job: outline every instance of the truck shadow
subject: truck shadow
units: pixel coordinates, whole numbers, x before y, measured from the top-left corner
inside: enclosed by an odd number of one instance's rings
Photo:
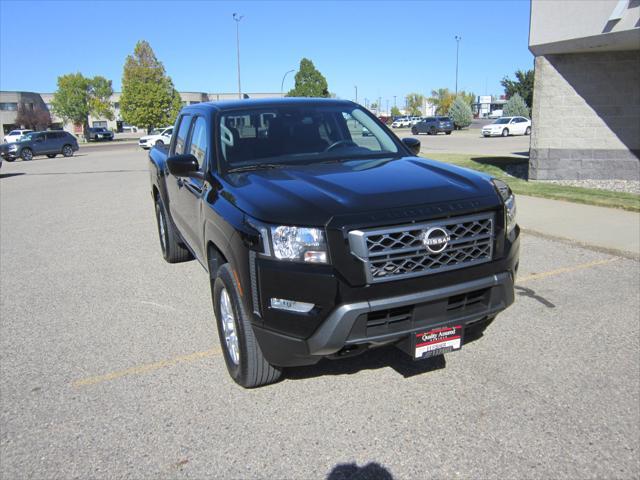
[[[361,467],[354,463],[344,463],[335,465],[331,472],[327,475],[327,480],[393,480],[393,476],[389,470],[378,463],[372,462]]]
[[[391,346],[372,349],[355,356],[336,359],[324,359],[315,365],[284,369],[284,378],[291,380],[298,380],[329,375],[348,375],[357,373],[364,370],[373,370],[390,367],[403,376],[407,378],[441,369],[446,367],[445,355],[441,355],[423,360],[415,361],[408,355],[396,348]]]
[[[19,172],[15,173],[12,173],[0,174],[0,179],[5,178],[9,178],[9,177],[25,175],[25,173],[23,172]]]

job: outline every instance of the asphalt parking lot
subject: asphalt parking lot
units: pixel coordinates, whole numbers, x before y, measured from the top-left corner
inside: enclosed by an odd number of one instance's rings
[[[524,234],[516,304],[497,318],[483,338],[450,355],[416,363],[395,349],[380,349],[356,358],[289,370],[281,383],[247,392],[234,384],[227,374],[215,330],[207,277],[198,263],[167,265],[160,254],[149,190],[146,155],[133,144],[82,148],[75,157],[4,163],[0,175],[0,472],[4,478],[346,478],[347,464],[380,464],[369,468],[399,478],[637,478],[640,474],[640,395],[639,270],[637,262]]]

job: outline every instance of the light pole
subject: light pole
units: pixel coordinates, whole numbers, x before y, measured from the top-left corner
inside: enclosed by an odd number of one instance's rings
[[[355,87],[354,85],[355,91],[355,103],[358,103],[358,89],[357,84]]]
[[[389,115],[389,101],[387,98],[386,103],[386,110],[385,114],[388,115]]]
[[[456,41],[456,72],[455,89],[455,93],[457,97],[458,87],[458,68],[459,48],[459,44],[462,37],[457,35],[454,37]]]
[[[396,98],[396,95],[393,96],[394,100],[394,107],[398,108],[397,107]]]
[[[242,15],[238,15],[237,13],[233,13],[233,18],[236,23],[237,51],[237,62],[238,84],[238,91],[239,99],[242,99],[241,89],[240,64],[240,58],[239,35],[239,24],[244,16]]]
[[[286,76],[290,73],[294,72],[295,70],[292,69],[292,70],[287,71],[284,75],[282,79],[281,86],[281,95],[283,95],[283,87]]]

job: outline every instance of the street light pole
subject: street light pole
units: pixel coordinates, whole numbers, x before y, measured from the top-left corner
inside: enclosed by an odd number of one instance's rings
[[[292,69],[292,70],[287,71],[284,75],[282,79],[281,86],[281,97],[283,94],[283,87],[286,76],[290,73],[294,72],[295,70]]]
[[[454,37],[456,41],[456,72],[455,89],[455,93],[457,97],[458,89],[458,69],[459,49],[459,44],[462,37],[457,35]]]
[[[239,99],[242,99],[241,87],[240,66],[240,58],[239,35],[239,24],[244,16],[242,15],[238,15],[237,13],[233,13],[233,18],[236,23],[237,51],[237,63],[238,85],[238,91]]]
[[[357,84],[355,87],[354,85],[355,91],[355,103],[358,103],[358,89]]]

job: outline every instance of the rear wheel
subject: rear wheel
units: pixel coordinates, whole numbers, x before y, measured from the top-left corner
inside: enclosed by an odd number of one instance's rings
[[[164,259],[169,263],[178,263],[190,260],[192,256],[189,250],[180,243],[179,237],[175,227],[170,220],[163,203],[159,195],[157,195],[155,201],[155,208],[158,231],[162,254]]]
[[[525,131],[525,135],[530,135],[531,133],[531,127],[527,127]]]
[[[69,145],[64,145],[62,149],[62,153],[64,157],[69,157],[73,156],[73,150],[71,146]]]
[[[254,334],[250,319],[241,300],[238,283],[229,264],[224,264],[218,270],[215,281],[212,280],[212,295],[216,320],[220,341],[228,372],[235,382],[246,388],[252,388],[274,383],[280,378],[282,370],[268,363],[261,351]]]
[[[430,135],[437,135],[437,133],[436,129],[432,127],[430,131]]]
[[[28,148],[24,148],[21,153],[21,157],[23,161],[29,161],[33,159],[33,154],[32,150]]]
[[[503,137],[507,137],[509,134],[509,130],[505,128],[505,130],[504,128],[501,134]]]

